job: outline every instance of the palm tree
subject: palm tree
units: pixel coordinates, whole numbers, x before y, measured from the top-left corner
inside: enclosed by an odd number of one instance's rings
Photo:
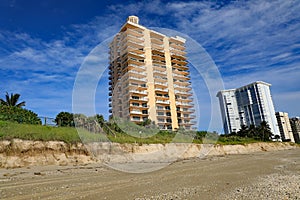
[[[242,126],[241,124],[241,128],[237,133],[237,135],[241,137],[245,137],[247,135],[248,131],[248,126],[247,126],[243,124]]]
[[[260,138],[264,141],[266,141],[270,140],[271,136],[273,135],[272,133],[269,125],[268,122],[264,121],[263,120],[260,124],[259,128],[258,128],[262,137]]]
[[[23,101],[19,103],[18,103],[20,95],[21,94],[15,94],[11,93],[10,97],[7,91],[6,93],[6,100],[0,99],[0,105],[4,105],[8,106],[17,107],[21,108],[21,107],[25,106],[25,101]]]

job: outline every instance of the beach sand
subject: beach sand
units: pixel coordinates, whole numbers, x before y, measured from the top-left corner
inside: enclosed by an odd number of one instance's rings
[[[199,159],[182,160],[171,164],[160,170],[147,173],[127,173],[111,169],[105,165],[96,163],[92,164],[77,166],[32,166],[23,168],[7,169],[0,169],[0,199],[68,199],[163,199],[300,199],[300,148],[294,148],[296,149],[267,152],[261,152],[242,155],[209,156]]]

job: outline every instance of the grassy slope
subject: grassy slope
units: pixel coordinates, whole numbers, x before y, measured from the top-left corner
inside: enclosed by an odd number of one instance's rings
[[[2,140],[16,138],[28,140],[37,140],[48,141],[53,140],[64,141],[68,143],[75,143],[80,141],[80,139],[77,133],[75,128],[61,127],[62,128],[44,126],[38,125],[20,124],[11,122],[4,121],[0,121],[0,137]]]
[[[137,143],[141,144],[160,143],[169,143],[173,138],[175,134],[157,134],[150,138],[141,138],[133,137],[129,135],[121,134],[117,133],[115,138],[113,135],[97,134],[92,134],[84,130],[74,128],[70,127],[53,127],[38,125],[20,124],[12,122],[4,121],[0,121],[0,140],[9,140],[15,138],[27,140],[55,141],[63,141],[67,143],[77,143],[82,141],[87,142],[91,142],[108,141],[122,143]]]
[[[98,134],[92,134],[84,130],[68,127],[53,127],[38,125],[20,124],[12,122],[4,121],[0,121],[0,140],[9,140],[15,138],[27,140],[55,141],[63,141],[67,143],[92,142],[106,141],[108,142],[127,143],[150,144],[161,143],[163,144],[172,142],[187,143],[192,142],[191,138],[183,135],[178,136],[178,134],[174,140],[175,133],[162,132],[148,138],[143,138],[135,137],[125,134],[116,133],[116,137],[112,135]],[[252,138],[231,137],[229,138],[224,137],[216,138],[208,136],[204,139],[203,143],[215,143],[224,145],[233,144],[243,144],[261,142]],[[202,143],[202,140],[194,140],[193,143]]]

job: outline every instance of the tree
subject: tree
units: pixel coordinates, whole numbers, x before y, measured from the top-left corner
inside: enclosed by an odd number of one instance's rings
[[[103,127],[103,126],[105,122],[103,115],[101,115],[97,114],[96,117],[98,122],[101,127]]]
[[[10,97],[7,91],[6,93],[6,98],[5,100],[1,99],[0,100],[0,104],[3,105],[17,107],[21,108],[21,107],[25,106],[25,101],[23,101],[19,103],[18,103],[20,96],[20,94],[15,94],[11,93]]]
[[[266,141],[270,140],[271,136],[273,135],[269,126],[268,122],[264,121],[263,120],[260,124],[260,126],[258,128],[260,134],[260,138],[264,141]]]
[[[151,124],[151,120],[149,119],[144,120],[141,124],[141,125],[145,127],[146,126],[152,125]]]
[[[241,128],[237,133],[237,135],[241,137],[245,137],[248,133],[248,127],[246,125],[242,125]]]
[[[257,128],[252,124],[251,124],[248,129],[247,135],[246,136],[250,138],[254,138],[257,134]]]
[[[75,126],[74,119],[74,115],[72,113],[66,112],[61,112],[56,116],[55,121],[56,122],[58,126],[68,126],[73,127]]]

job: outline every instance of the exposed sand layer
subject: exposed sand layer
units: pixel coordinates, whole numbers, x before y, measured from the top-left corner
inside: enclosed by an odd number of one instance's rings
[[[48,142],[36,141],[25,141],[16,139],[11,141],[0,141],[0,168],[11,168],[31,166],[52,165],[57,165],[61,166],[68,165],[78,165],[96,163],[104,163],[117,169],[132,172],[141,172],[152,171],[164,167],[168,164],[178,160],[194,158],[201,158],[210,155],[215,155],[219,156],[233,154],[246,154],[263,151],[273,151],[297,148],[288,143],[257,143],[245,145],[228,145],[198,144],[184,144],[180,143],[139,145],[137,144],[99,143],[93,143],[85,145],[81,144],[75,144],[71,145],[63,142],[53,141]],[[149,167],[149,164],[153,164],[153,167]],[[146,170],[145,163],[148,168]]]
[[[34,166],[22,168],[6,169],[0,169],[0,195],[1,199],[12,199],[16,200],[29,199],[102,199],[193,199],[271,199],[299,199],[300,195],[299,191],[300,173],[300,148],[278,151],[262,151],[254,153],[232,155],[210,156],[178,161],[160,170],[147,173],[126,173],[110,169],[104,165],[95,162],[84,166]]]

